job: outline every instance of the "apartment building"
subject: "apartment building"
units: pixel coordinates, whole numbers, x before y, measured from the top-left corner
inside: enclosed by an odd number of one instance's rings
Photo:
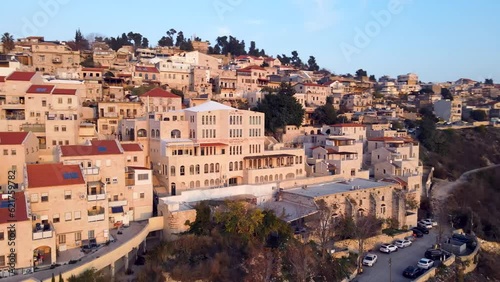
[[[148,121],[140,120],[123,124],[122,132],[134,132],[138,136],[147,136],[149,143],[149,151],[153,168],[159,175],[162,182],[169,190],[172,196],[186,190],[273,182],[281,180],[305,177],[303,151],[299,148],[295,148],[271,141],[264,136],[264,114],[250,111],[236,109],[213,101],[208,101],[197,106],[178,111],[151,114]]]
[[[146,107],[140,102],[99,102],[98,105],[98,114],[97,127],[99,134],[108,135],[114,135],[118,134],[118,125],[121,119],[131,119],[139,117],[144,116],[146,112]]]
[[[260,87],[267,85],[267,73],[266,69],[256,65],[252,65],[244,68],[238,69],[236,70],[237,80],[236,86],[238,92],[244,92],[242,93],[256,91],[260,89]]]
[[[32,56],[32,67],[34,71],[40,71],[46,73],[55,74],[58,69],[65,69],[78,68],[80,65],[80,51],[74,51],[68,46],[63,43],[55,42],[45,42],[43,37],[35,38],[33,37],[29,40],[21,40],[15,44],[25,50],[27,49],[29,54]]]
[[[140,96],[142,103],[145,104],[145,112],[163,112],[181,110],[182,108],[182,99],[181,97],[163,89],[159,88],[156,88],[151,90]]]
[[[96,184],[94,191],[101,191],[95,195],[107,202],[110,209],[109,216],[109,221],[111,225],[116,224],[127,224],[131,221],[142,220],[151,216],[152,210],[152,177],[150,169],[146,168],[150,165],[144,162],[146,161],[144,150],[139,151],[138,145],[131,149],[131,145],[125,145],[124,149],[119,142],[115,140],[94,140],[85,145],[67,146],[60,146],[57,153],[56,160],[68,164],[79,164],[83,169],[83,173],[87,181]]]
[[[230,70],[222,70],[215,78],[214,76],[213,91],[214,93],[218,94],[217,97],[223,99],[230,99],[241,98],[242,95],[236,91],[237,89],[237,78],[236,71]]]
[[[366,141],[366,129],[364,125],[358,124],[337,124],[333,125],[324,125],[318,134],[307,136],[304,141],[305,152],[309,156],[308,163],[310,166],[310,174],[315,176],[326,175],[336,175],[347,178],[357,177],[362,178],[368,178],[369,172],[363,169],[363,152]]]
[[[343,96],[340,105],[341,109],[345,109],[346,111],[357,112],[362,112],[372,107],[372,102],[373,98],[371,94],[367,93],[363,93],[365,94],[348,94]]]
[[[134,73],[133,74],[134,80],[138,80],[140,82],[146,82],[159,83],[160,81],[160,71],[154,66],[142,66],[136,65],[134,69]]]
[[[24,172],[23,168],[26,163],[35,163],[39,161],[39,145],[38,140],[32,132],[0,132],[0,155],[2,156],[2,160],[0,163],[0,194],[8,192],[8,184],[13,182],[16,189],[21,189],[21,185],[24,181]]]
[[[457,97],[453,100],[446,99],[435,101],[433,105],[434,113],[437,117],[445,121],[453,123],[462,120],[462,112],[463,104],[461,99]]]
[[[29,213],[29,206],[24,192],[15,192],[13,195],[0,193],[0,278],[10,276],[9,270],[11,267],[20,268],[32,267],[33,255],[33,245],[36,247],[36,244],[33,244],[30,234],[32,234],[32,228],[31,219]],[[9,210],[9,203],[13,200],[9,200],[9,196],[14,198],[15,209],[13,213]],[[12,241],[9,240],[11,231],[15,231],[15,241],[16,245],[12,247]],[[11,258],[15,261],[15,265],[9,264],[11,262]],[[15,247],[15,253],[11,253],[11,248]],[[15,224],[15,230],[12,229],[12,224]],[[27,236],[19,236],[22,234]]]

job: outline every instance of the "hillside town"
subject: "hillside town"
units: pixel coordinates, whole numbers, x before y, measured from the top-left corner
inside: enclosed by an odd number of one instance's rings
[[[297,238],[324,243],[330,253],[336,252],[332,242],[321,242],[311,221],[328,207],[335,207],[328,222],[342,217],[357,218],[370,217],[382,220],[382,229],[409,230],[420,225],[419,207],[422,199],[430,192],[433,167],[424,166],[418,134],[423,115],[434,114],[438,130],[496,125],[500,118],[500,86],[491,79],[476,81],[466,78],[442,82],[422,82],[417,73],[402,73],[396,77],[384,76],[377,78],[363,69],[353,70],[353,74],[337,74],[319,67],[312,56],[307,63],[302,63],[296,52],[290,56],[270,56],[256,49],[233,54],[221,39],[215,46],[196,37],[174,44],[173,32],[163,39],[167,43],[158,47],[136,42],[133,32],[123,43],[96,38],[92,43],[82,37],[77,35],[73,41],[51,41],[39,35],[16,39],[5,33],[0,48],[0,242],[0,276],[18,282],[33,276],[34,281],[49,281],[55,264],[56,275],[67,277],[80,274],[87,266],[107,270],[113,278],[129,269],[129,260],[149,239],[175,241],[197,220],[197,205],[201,202],[242,201],[257,209],[271,211],[289,225]],[[104,251],[92,257],[95,252],[110,244],[121,244],[106,256]],[[15,238],[15,255],[10,247]]]

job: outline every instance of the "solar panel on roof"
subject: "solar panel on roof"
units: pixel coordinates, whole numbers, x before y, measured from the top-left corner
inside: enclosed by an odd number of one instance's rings
[[[47,88],[37,88],[36,87],[35,92],[40,93],[47,92]]]
[[[99,152],[106,152],[107,150],[107,148],[102,146],[99,146],[98,149]]]
[[[9,204],[9,202],[7,201],[0,201],[0,208],[8,208]]]
[[[74,172],[67,172],[63,173],[63,178],[67,180],[70,179],[78,179],[78,173]]]

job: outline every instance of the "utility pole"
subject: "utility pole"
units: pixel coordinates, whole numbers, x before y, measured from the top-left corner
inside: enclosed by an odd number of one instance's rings
[[[392,282],[392,260],[390,257],[388,261],[389,263],[389,282]]]

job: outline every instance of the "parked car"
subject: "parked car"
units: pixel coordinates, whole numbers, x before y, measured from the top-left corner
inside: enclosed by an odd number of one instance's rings
[[[410,230],[414,231],[413,232],[413,236],[414,236],[418,238],[424,237],[422,236],[424,235],[423,232],[415,228]]]
[[[390,253],[398,251],[398,247],[392,244],[383,244],[381,245],[379,250],[384,253]]]
[[[429,219],[425,219],[425,221],[430,222],[432,225],[434,227],[438,225],[437,221],[433,220],[435,219],[427,218]]]
[[[411,246],[412,242],[410,240],[400,239],[395,241],[394,240],[394,245],[395,245],[399,248],[405,248]]]
[[[433,261],[439,260],[444,256],[444,252],[440,249],[433,249],[431,248],[426,251],[424,256],[428,259],[435,260]]]
[[[430,259],[426,258],[422,258],[418,261],[417,265],[419,268],[426,269],[426,270],[430,268],[434,265],[434,261]]]
[[[421,226],[417,226],[417,227],[412,228],[412,230],[416,229],[425,234],[429,234],[429,230],[425,227]]]
[[[413,266],[408,266],[403,272],[403,276],[407,278],[413,279],[416,278],[421,275],[424,271],[424,270],[416,266],[415,266],[411,265]]]
[[[432,229],[433,225],[432,227],[432,223],[425,220],[422,220],[418,222],[417,225],[428,229]]]
[[[366,266],[373,266],[376,262],[378,258],[378,256],[374,254],[367,254],[364,258],[362,264]]]

